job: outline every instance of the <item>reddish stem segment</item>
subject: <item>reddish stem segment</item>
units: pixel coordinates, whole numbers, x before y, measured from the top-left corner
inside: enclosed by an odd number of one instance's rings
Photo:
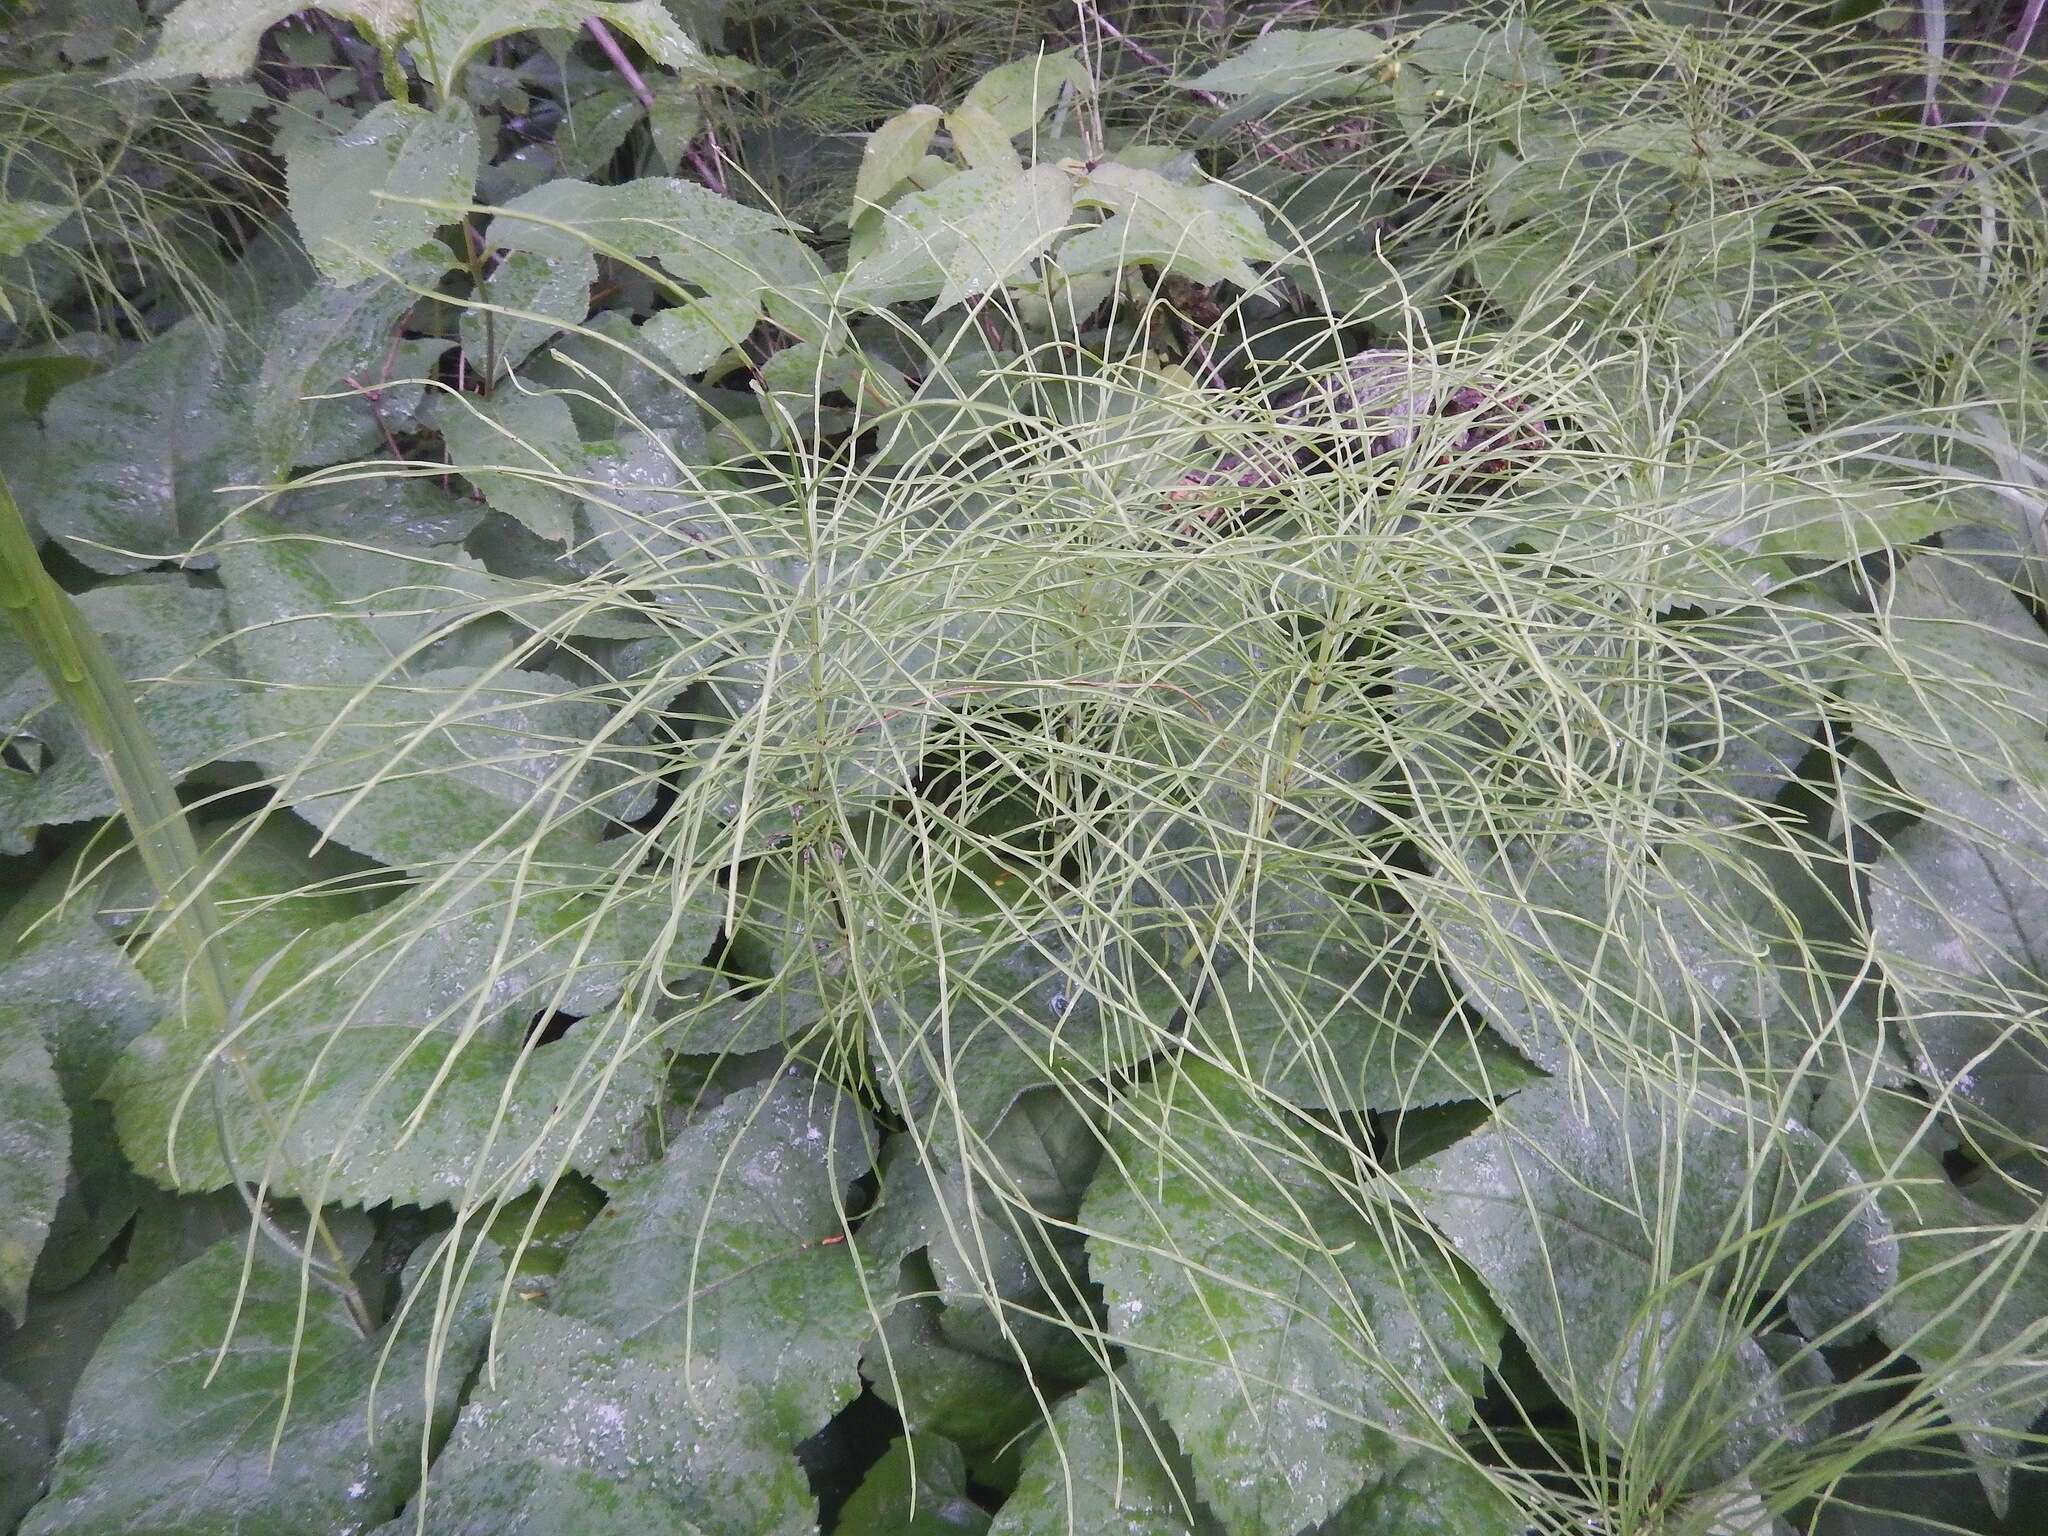
[[[595,16],[586,19],[585,28],[596,41],[629,89],[645,109],[653,110],[655,103],[651,89],[604,22]]]
[[[2028,0],[2010,39],[2007,54],[1998,77],[1978,119],[1968,130],[1970,138],[1975,141],[1982,141],[2017,76],[2021,63],[2027,55],[2048,0]]]

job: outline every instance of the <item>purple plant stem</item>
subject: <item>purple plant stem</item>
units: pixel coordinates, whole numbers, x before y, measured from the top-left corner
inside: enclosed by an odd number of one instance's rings
[[[594,16],[586,19],[585,28],[596,41],[624,82],[643,107],[652,112],[655,105],[654,97],[646,82],[603,21]]]
[[[2007,54],[1992,90],[1977,120],[1968,128],[1969,137],[1974,141],[1982,141],[2017,76],[2021,64],[2031,47],[2034,35],[2048,0],[2028,0],[2009,42]]]
[[[686,152],[687,159],[706,187],[721,196],[726,195],[726,187],[723,176],[714,161],[707,158],[705,152],[693,143]]]

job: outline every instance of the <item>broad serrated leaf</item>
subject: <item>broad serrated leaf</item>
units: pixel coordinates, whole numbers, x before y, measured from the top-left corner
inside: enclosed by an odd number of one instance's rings
[[[1990,842],[2048,848],[2048,767],[2040,751],[2040,720],[2048,715],[2048,637],[2010,590],[1973,567],[1950,558],[1927,556],[1909,560],[1889,585],[1878,613],[1878,628],[1856,671],[1842,686],[1860,740],[1874,747],[1915,806],[1939,813],[1947,823],[1976,829]]]
[[[382,444],[382,428],[403,420],[419,399],[423,386],[408,382],[400,361],[418,367],[420,351],[441,349],[433,340],[407,357],[401,324],[424,290],[430,292],[453,261],[446,249],[430,242],[390,263],[392,275],[362,281],[344,290],[321,284],[276,317],[265,333],[265,351],[247,391],[246,448],[264,476],[279,476],[294,466],[324,464]]]
[[[396,102],[382,102],[337,135],[315,131],[284,145],[289,207],[307,250],[327,280],[346,286],[378,274],[426,240],[437,226],[454,220],[473,194],[480,152],[476,121],[467,103],[458,98],[431,112]]]
[[[943,1310],[938,1323],[948,1339],[998,1361],[1027,1363],[1042,1384],[1083,1379],[1100,1367],[1082,1334],[1097,1324],[1080,1237],[1071,1226],[1101,1152],[1100,1128],[1055,1088],[1026,1092],[986,1135],[965,1127],[972,1154],[964,1159],[932,1147],[917,1153],[906,1138],[897,1139],[882,1164],[883,1199],[861,1227],[863,1259],[891,1274],[904,1255],[923,1248]]]
[[[910,1434],[939,1436],[961,1447],[977,1482],[1005,1488],[1016,1481],[1019,1445],[1041,1418],[1033,1386],[1013,1359],[993,1358],[957,1344],[947,1337],[941,1322],[944,1309],[928,1296],[899,1297],[889,1309],[877,1337],[868,1343],[860,1369],[876,1396],[896,1409]]]
[[[1753,1334],[1772,1295],[1793,1300],[1795,1313],[1835,1323],[1857,1316],[1883,1291],[1897,1261],[1857,1180],[1803,1128],[1758,1124],[1705,1089],[1684,1090],[1582,1073],[1575,1085],[1558,1081],[1527,1088],[1508,1101],[1489,1126],[1399,1176],[1484,1282],[1556,1391],[1614,1452],[1630,1446],[1661,1457],[1656,1473],[1683,1483],[1739,1467],[1775,1444],[1797,1445],[1815,1430],[1790,1403],[1769,1354]],[[1723,1298],[1717,1287],[1740,1283],[1741,1294]]]
[[[493,1363],[464,1409],[425,1494],[430,1530],[472,1531],[484,1511],[499,1507],[516,1468],[545,1474],[539,1488],[587,1487],[599,1512],[612,1500],[659,1512],[660,1524],[639,1529],[671,1530],[681,1521],[705,1536],[800,1536],[814,1527],[816,1508],[797,1462],[783,1443],[765,1431],[746,1391],[731,1374],[699,1359],[688,1373],[634,1359],[602,1328],[517,1305],[505,1315],[493,1344]]]
[[[1907,1012],[1905,1028],[1915,1068],[1943,1092],[1954,1094],[2009,1135],[2028,1137],[2048,1113],[2048,1038],[2041,1025],[2048,1016],[2048,842],[2000,841],[1986,830],[1954,828],[1928,820],[1896,835],[1868,873],[1870,928],[1878,957]]]
[[[852,267],[843,290],[847,297],[877,305],[936,297],[934,314],[1023,274],[1066,230],[1073,203],[1073,183],[1064,171],[1048,166],[1037,166],[1020,174],[1009,167],[970,170],[951,177],[932,190],[911,193],[884,209],[881,246]]]
[[[80,1280],[126,1225],[149,1187],[132,1173],[113,1134],[111,1112],[95,1095],[126,1044],[154,1025],[162,1012],[155,994],[122,951],[85,912],[43,914],[39,928],[18,953],[0,937],[0,1038],[12,1031],[38,1032],[45,1043],[70,1121],[71,1169],[56,1169],[63,1197],[50,1217],[48,1239],[38,1259],[34,1281],[38,1292],[59,1289]]]
[[[1385,36],[1359,28],[1328,27],[1306,31],[1278,30],[1266,32],[1239,54],[1197,76],[1178,82],[1183,88],[1233,96],[1285,95],[1291,99],[1358,95],[1377,87],[1390,48]]]
[[[245,668],[268,685],[247,704],[257,760],[275,775],[286,804],[345,845],[400,867],[425,868],[535,835],[556,846],[586,846],[597,839],[596,816],[561,778],[568,758],[600,729],[602,712],[552,675],[501,667],[435,667],[408,653],[454,618],[493,606],[471,595],[491,590],[479,567],[463,555],[402,552],[386,557],[286,535],[251,516],[218,557]],[[569,806],[554,804],[558,788]]]
[[[1234,1536],[1288,1536],[1325,1517],[1402,1460],[1402,1442],[1463,1425],[1497,1347],[1497,1322],[1483,1299],[1442,1255],[1411,1231],[1393,1247],[1399,1228],[1361,1209],[1359,1193],[1316,1148],[1236,1079],[1208,1065],[1186,1060],[1119,1104],[1109,1150],[1081,1213],[1095,1272],[1109,1302],[1109,1332],[1126,1350],[1134,1381],[1175,1432],[1203,1498]]]
[[[872,1309],[846,1235],[846,1191],[873,1159],[872,1134],[864,1111],[837,1088],[792,1068],[765,1090],[736,1093],[677,1133],[663,1162],[622,1182],[612,1203],[575,1247],[553,1294],[556,1309],[615,1332],[630,1357],[689,1373],[700,1359],[736,1378],[763,1423],[792,1445],[816,1431],[859,1391],[858,1363]]]
[[[1026,1450],[1018,1486],[997,1512],[989,1536],[1067,1536],[1074,1532],[1115,1532],[1122,1536],[1208,1536],[1220,1528],[1195,1497],[1194,1483],[1168,1429],[1143,1412],[1125,1381],[1096,1381],[1059,1403],[1047,1426]]]
[[[1678,174],[1688,179],[1723,180],[1745,179],[1767,174],[1771,169],[1765,162],[1719,143],[1713,135],[1676,121],[1639,120],[1613,123],[1588,139],[1587,152],[1612,151]]]
[[[1503,854],[1474,850],[1471,863],[1418,890],[1418,908],[1455,976],[1489,1022],[1533,1062],[1554,1074],[1581,1060],[1611,1061],[1645,1049],[1661,1056],[1702,1049],[1726,1061],[1740,1059],[1737,1023],[1764,1018],[1777,1003],[1777,979],[1768,955],[1733,902],[1715,903],[1710,890],[1679,886],[1670,871],[1622,847],[1579,835],[1516,845]]]
[[[883,1536],[982,1536],[990,1530],[990,1516],[968,1496],[966,1469],[960,1447],[937,1436],[898,1437],[871,1468],[841,1510],[837,1529]]]
[[[1254,292],[1265,284],[1249,262],[1277,260],[1286,253],[1266,235],[1260,216],[1240,195],[1219,183],[1183,186],[1150,169],[1108,162],[1090,172],[1075,197],[1078,205],[1105,209],[1112,215],[1101,225],[1080,232],[1060,247],[1057,266],[1070,278],[1147,262],[1205,284],[1228,282]]]
[[[1484,1030],[1475,1030],[1461,1017],[1444,978],[1415,932],[1376,915],[1346,912],[1319,891],[1272,880],[1257,893],[1255,919],[1235,963],[1222,967],[1218,983],[1197,1005],[1187,1027],[1212,1059],[1231,1063],[1270,1092],[1304,1107],[1354,1111],[1405,1109],[1502,1094],[1532,1080],[1529,1067]]]
[[[1911,560],[1890,584],[1876,641],[1844,688],[1860,740],[1875,748],[1912,807],[1925,810],[1926,819],[1895,835],[1870,872],[1870,921],[1879,957],[1904,1009],[1907,1034],[1918,1070],[2011,1133],[2030,1137],[2048,1103],[2048,1050],[2035,1023],[2048,999],[2048,768],[2044,768],[2040,721],[2048,716],[2048,638],[2008,590],[1969,567],[1947,559],[1926,557]]]
[[[414,50],[427,59],[438,96],[451,96],[464,63],[492,42],[519,32],[538,30],[577,30],[593,18],[638,43],[655,62],[693,77],[700,84],[732,83],[745,78],[746,72],[735,74],[729,61],[711,60],[658,0],[494,0],[415,0],[416,12],[411,28]]]
[[[380,1522],[396,1511],[418,1480],[422,1435],[451,1417],[465,1376],[488,1331],[489,1273],[465,1291],[444,1333],[431,1329],[432,1298],[389,1338],[362,1338],[336,1298],[316,1288],[302,1309],[299,1267],[260,1241],[244,1287],[244,1241],[230,1237],[144,1293],[110,1330],[78,1385],[48,1493],[22,1527],[25,1536],[98,1536],[149,1530],[167,1536],[223,1536],[258,1530],[278,1536],[323,1536]],[[377,1394],[376,1435],[371,1437],[368,1410],[373,1385]],[[272,1440],[288,1403],[282,1442]]]
[[[136,1166],[161,1182],[196,1191],[222,1187],[230,1173],[218,1132],[243,1178],[266,1174],[279,1191],[350,1202],[432,1205],[483,1189],[510,1194],[605,1153],[631,1133],[660,1089],[659,1063],[625,1020],[603,1012],[631,976],[658,957],[662,920],[654,908],[527,893],[514,900],[392,909],[310,930],[262,977],[231,1046],[198,1010],[180,1011],[131,1044],[106,1081],[122,1143]],[[551,1042],[527,1045],[528,1025],[547,1014],[594,1015]]]
[[[0,1305],[19,1326],[26,1318],[28,1285],[63,1194],[71,1150],[71,1125],[49,1049],[32,1015],[10,1000],[0,1003]]]

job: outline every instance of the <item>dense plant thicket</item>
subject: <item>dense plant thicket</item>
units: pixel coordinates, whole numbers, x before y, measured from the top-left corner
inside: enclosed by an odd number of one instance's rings
[[[804,0],[10,0],[0,27],[0,809],[0,1528],[57,1533],[1098,1533],[1367,1536],[2040,1531],[2048,1323],[2048,451],[2039,3],[1294,4]]]

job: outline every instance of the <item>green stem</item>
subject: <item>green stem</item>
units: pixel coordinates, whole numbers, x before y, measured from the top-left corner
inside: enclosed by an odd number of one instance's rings
[[[225,1033],[231,1028],[237,1009],[217,908],[207,890],[200,854],[183,806],[134,705],[128,686],[94,631],[42,565],[23,514],[0,475],[0,605],[63,706],[77,719],[113,790],[148,875],[169,912],[172,932],[189,958],[200,1005]],[[341,1276],[346,1306],[358,1327],[368,1332],[370,1312],[347,1276],[347,1261],[318,1209],[310,1209],[312,1231],[329,1257],[321,1269]],[[242,1052],[231,1048],[225,1054],[240,1074],[254,1106],[281,1147],[281,1135]]]

